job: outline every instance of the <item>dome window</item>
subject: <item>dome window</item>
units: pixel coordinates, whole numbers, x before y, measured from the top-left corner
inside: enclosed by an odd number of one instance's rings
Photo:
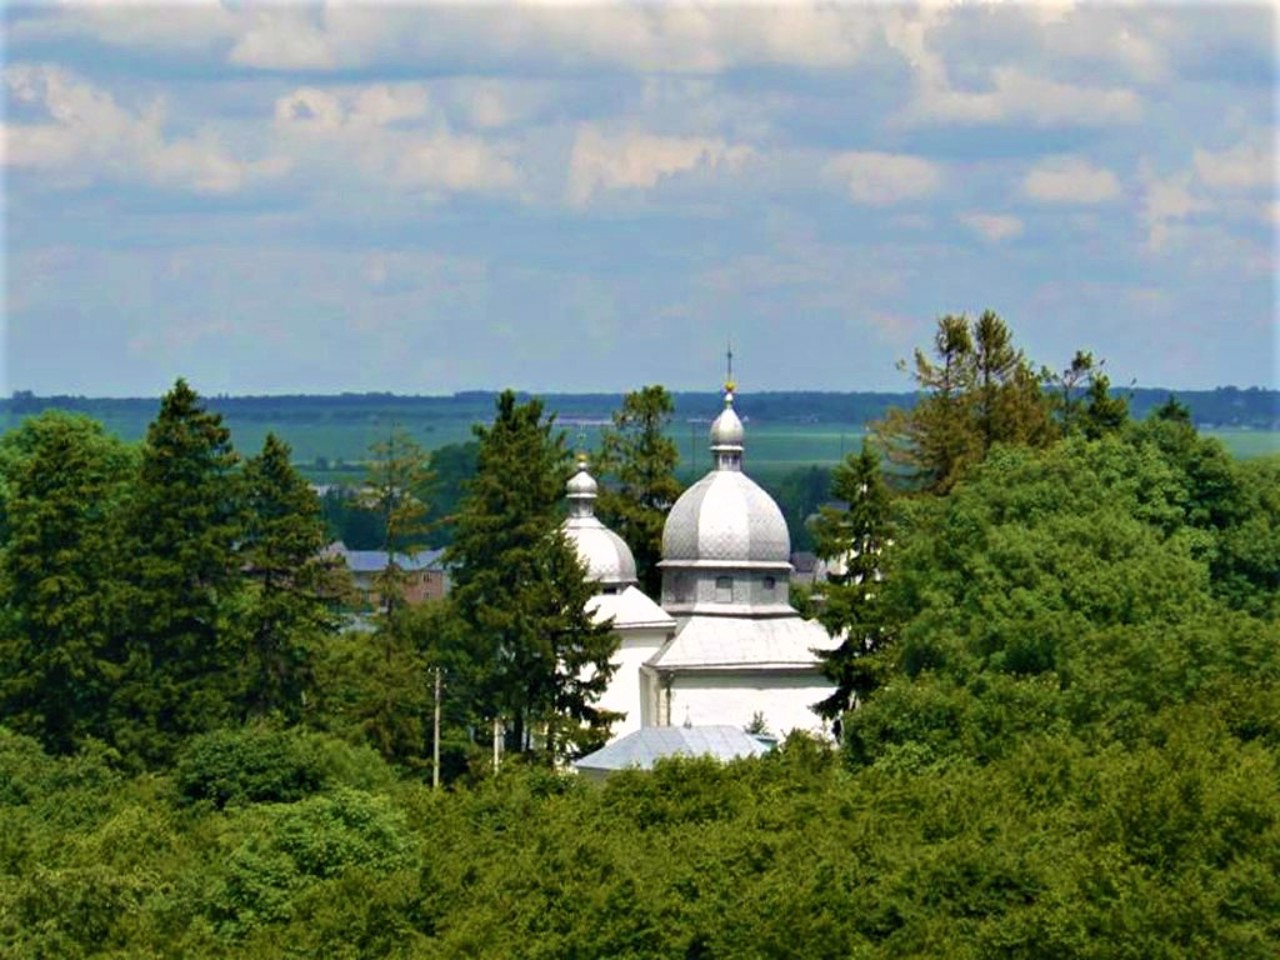
[[[763,578],[763,586],[766,591],[773,591],[776,586],[776,579],[772,576],[767,576]]]
[[[716,592],[715,597],[717,603],[731,603],[733,599],[733,578],[728,576],[721,576],[716,578],[715,585]]]

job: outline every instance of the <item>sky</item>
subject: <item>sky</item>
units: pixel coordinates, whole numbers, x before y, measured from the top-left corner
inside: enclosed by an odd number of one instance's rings
[[[1191,389],[1277,385],[1277,5],[875,4],[496,3],[463,5],[316,3],[175,3],[77,3],[4,7],[2,391],[118,396],[157,396],[182,375],[204,395],[386,391],[430,395],[477,389],[618,393],[656,382],[677,390],[715,390],[731,341],[739,390],[911,390],[897,363],[929,343],[939,315],[997,311],[1033,363],[1061,370],[1079,348],[1105,359],[1113,383]]]

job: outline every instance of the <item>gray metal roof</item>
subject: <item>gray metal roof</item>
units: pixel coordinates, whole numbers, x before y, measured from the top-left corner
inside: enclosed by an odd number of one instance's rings
[[[721,761],[766,754],[773,748],[772,740],[755,737],[734,726],[644,727],[577,761],[574,767],[585,772],[618,770],[632,768],[644,770],[651,769],[657,760],[677,756],[710,756]]]
[[[656,667],[669,669],[728,668],[744,669],[781,668],[816,668],[819,661],[814,651],[830,649],[838,644],[819,623],[793,613],[788,616],[759,617],[711,616],[696,615],[685,621],[673,638],[649,661]]]
[[[375,550],[350,550],[341,545],[337,545],[334,551],[337,555],[343,557],[349,569],[354,573],[379,573],[387,568],[390,556],[387,551]],[[398,553],[394,555],[397,563],[402,570],[412,572],[443,569],[441,561],[443,549],[427,549],[410,554]]]

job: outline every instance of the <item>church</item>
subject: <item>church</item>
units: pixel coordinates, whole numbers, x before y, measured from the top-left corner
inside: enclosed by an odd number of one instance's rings
[[[593,514],[598,487],[582,459],[567,486],[569,510],[564,529],[600,590],[589,603],[596,618],[612,620],[619,639],[614,676],[599,705],[625,715],[613,728],[614,740],[651,728],[737,728],[780,738],[795,730],[822,733],[822,721],[809,707],[828,696],[833,686],[822,676],[816,652],[836,645],[818,622],[804,619],[789,603],[790,536],[783,514],[772,498],[743,471],[744,427],[735,409],[732,383],[725,387],[724,408],[709,429],[713,468],[679,497],[667,516],[662,540],[662,591],[659,603],[638,589],[635,561],[628,545]]]

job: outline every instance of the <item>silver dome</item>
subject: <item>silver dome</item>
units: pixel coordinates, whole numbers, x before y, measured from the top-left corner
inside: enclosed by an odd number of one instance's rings
[[[668,562],[711,561],[728,565],[739,563],[788,564],[790,556],[789,531],[780,509],[771,497],[743,472],[717,468],[682,494],[668,515],[663,534],[663,560]]]
[[[566,484],[571,513],[562,526],[567,539],[574,544],[580,558],[587,569],[587,579],[600,583],[604,588],[635,584],[637,580],[635,560],[626,542],[594,516],[594,504],[599,486],[587,470],[585,458],[579,457],[577,473]]]
[[[681,495],[669,513],[663,532],[663,564],[695,562],[724,564],[788,564],[790,556],[789,531],[779,507],[767,493],[741,471],[744,436],[743,425],[733,407],[733,384],[725,384],[725,408],[713,423],[709,433],[717,467]]]

